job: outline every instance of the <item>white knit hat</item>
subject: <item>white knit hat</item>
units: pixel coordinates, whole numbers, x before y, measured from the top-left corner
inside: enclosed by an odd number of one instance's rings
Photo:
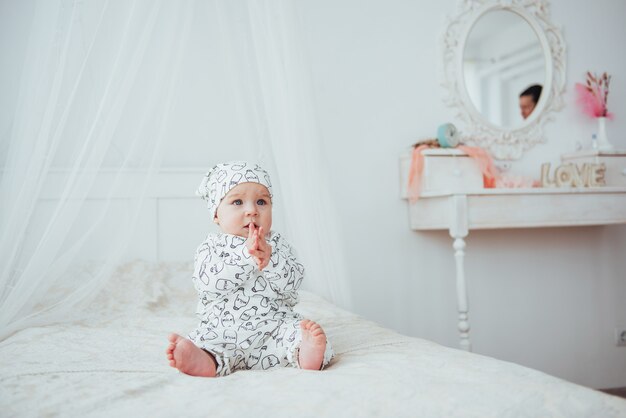
[[[272,198],[272,189],[269,174],[257,164],[253,164],[242,161],[235,161],[217,165],[207,172],[196,192],[196,194],[207,201],[207,205],[212,219],[214,218],[218,207],[225,195],[233,188],[239,184],[249,182],[261,184],[267,188]]]

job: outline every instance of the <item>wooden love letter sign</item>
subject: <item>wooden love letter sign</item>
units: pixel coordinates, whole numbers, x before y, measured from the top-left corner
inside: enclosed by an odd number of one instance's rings
[[[541,170],[541,179],[542,187],[597,187],[606,185],[604,177],[606,168],[605,164],[592,164],[586,163],[580,168],[576,165],[572,163],[563,164],[556,168],[552,177],[550,175],[550,163],[543,163]]]

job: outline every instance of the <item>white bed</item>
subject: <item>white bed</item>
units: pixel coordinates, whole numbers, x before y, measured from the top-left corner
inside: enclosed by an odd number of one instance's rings
[[[190,377],[168,367],[165,357],[166,337],[169,331],[186,332],[194,326],[195,297],[188,265],[153,265],[137,262],[121,268],[93,306],[93,312],[78,323],[27,329],[12,336],[0,344],[0,415],[8,417],[49,416],[77,417],[90,416],[116,417],[139,416],[231,417],[254,416],[289,417],[304,416],[360,417],[373,416],[396,417],[626,417],[626,400],[594,391],[518,365],[446,347],[424,340],[403,336],[338,308],[309,293],[302,292],[298,311],[322,323],[332,341],[337,355],[329,367],[321,373],[288,368],[265,372],[240,371],[224,378],[211,379]]]

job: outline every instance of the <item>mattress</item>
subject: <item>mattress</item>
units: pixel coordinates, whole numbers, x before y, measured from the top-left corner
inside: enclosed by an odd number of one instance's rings
[[[404,336],[344,310],[310,293],[302,292],[297,311],[322,324],[334,346],[336,357],[325,371],[306,371],[290,368],[261,371],[238,371],[226,377],[213,379],[187,376],[168,366],[165,355],[167,333],[176,332],[184,335],[197,324],[194,315],[196,299],[190,278],[191,266],[184,264],[154,264],[134,261],[121,267],[100,294],[76,320],[22,330],[0,343],[0,409],[2,416],[13,417],[61,416],[66,417],[172,417],[241,417],[245,416],[292,417],[370,417],[626,417],[626,400],[583,387],[519,365],[443,346],[426,340]]]

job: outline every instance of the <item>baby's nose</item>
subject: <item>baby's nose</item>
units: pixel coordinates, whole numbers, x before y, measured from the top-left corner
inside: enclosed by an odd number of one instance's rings
[[[250,204],[246,206],[246,210],[245,211],[246,215],[256,215],[258,211],[256,205],[252,204]]]

